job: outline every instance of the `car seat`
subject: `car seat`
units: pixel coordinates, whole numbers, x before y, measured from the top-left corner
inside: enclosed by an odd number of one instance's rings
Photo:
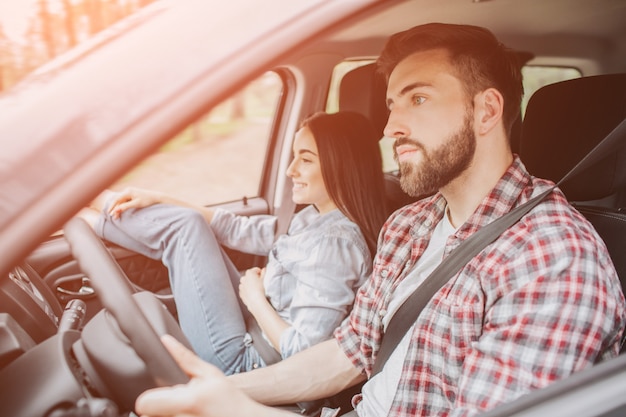
[[[548,85],[538,90],[530,99],[522,126],[522,133],[519,151],[520,158],[532,175],[557,182],[626,117],[626,74],[612,74],[580,78]],[[594,226],[606,244],[621,281],[622,289],[626,289],[626,205],[626,137],[622,137],[617,150],[579,175],[573,177],[562,184],[561,188],[568,199]]]
[[[383,138],[383,131],[388,119],[388,110],[386,104],[386,82],[381,74],[376,71],[375,63],[370,63],[352,70],[345,74],[340,83],[339,90],[339,110],[359,112],[368,118],[381,139]],[[418,200],[418,198],[409,196],[400,188],[400,175],[398,171],[384,173],[385,183],[385,188],[390,209],[394,210]]]

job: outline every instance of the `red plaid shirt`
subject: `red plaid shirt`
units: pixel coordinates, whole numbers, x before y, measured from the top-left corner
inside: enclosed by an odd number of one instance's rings
[[[414,327],[400,382],[391,407],[390,416],[466,416],[488,409],[588,367],[599,361],[617,355],[625,320],[626,307],[620,284],[605,247],[593,228],[566,200],[561,191],[556,191],[472,260],[438,292],[423,310]],[[382,320],[396,286],[410,271],[425,249],[435,226],[443,218],[446,201],[439,194],[398,210],[387,222],[381,235],[372,276],[359,291],[352,313],[335,333],[336,339],[356,368],[370,375],[382,338]],[[503,177],[470,218],[447,240],[444,256],[480,228],[550,187],[550,182],[531,177],[517,157]]]

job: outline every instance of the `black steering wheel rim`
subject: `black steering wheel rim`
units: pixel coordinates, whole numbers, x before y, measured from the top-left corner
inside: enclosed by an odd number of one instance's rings
[[[132,296],[132,292],[125,274],[107,249],[102,241],[82,218],[74,217],[64,227],[64,233],[73,255],[77,261],[81,270],[88,276],[103,306],[116,320],[120,329],[129,341],[139,358],[143,360],[156,386],[167,386],[189,382],[189,377],[185,374],[162,344],[158,335]]]

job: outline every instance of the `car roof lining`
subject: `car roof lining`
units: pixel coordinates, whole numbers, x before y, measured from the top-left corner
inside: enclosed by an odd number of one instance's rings
[[[592,2],[585,0],[524,0],[526,7],[519,13],[510,13],[519,0],[493,0],[480,2],[469,0],[412,0],[398,3],[384,11],[370,10],[371,15],[357,21],[349,20],[323,40],[309,46],[322,51],[328,43],[346,51],[346,57],[357,55],[376,56],[382,48],[387,38],[394,33],[426,22],[438,22],[472,24],[489,28],[505,44],[513,49],[532,51],[536,56],[567,57],[575,59],[600,61],[604,64],[603,72],[626,72],[626,64],[619,59],[626,51],[626,34],[623,23],[623,17],[626,13],[626,2],[618,0],[600,0]]]

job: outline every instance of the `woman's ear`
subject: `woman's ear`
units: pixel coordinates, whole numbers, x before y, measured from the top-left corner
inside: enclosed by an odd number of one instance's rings
[[[488,133],[494,129],[494,127],[502,124],[504,101],[502,94],[497,90],[493,88],[489,88],[479,93],[475,97],[475,126],[477,134],[484,135]]]

